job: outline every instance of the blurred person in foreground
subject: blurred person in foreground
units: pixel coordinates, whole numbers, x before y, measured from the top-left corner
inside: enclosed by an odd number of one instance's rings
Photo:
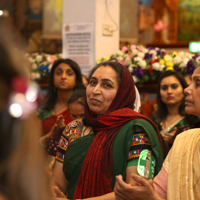
[[[25,61],[18,51],[11,48],[13,45],[8,43],[8,31],[4,35],[2,32],[5,28],[0,28],[0,71],[1,69],[0,78],[0,200],[48,200],[51,198],[47,176],[45,169],[44,158],[44,152],[39,143],[39,138],[41,135],[41,127],[36,126],[37,118],[34,112],[36,109],[37,104],[30,94],[34,94],[36,99],[36,88],[33,90],[34,86],[28,80],[27,68],[24,65]]]

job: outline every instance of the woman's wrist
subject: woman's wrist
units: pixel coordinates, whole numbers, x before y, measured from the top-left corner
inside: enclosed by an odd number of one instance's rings
[[[53,133],[52,135],[52,131],[49,131],[47,134],[42,137],[42,143],[47,146],[48,146],[48,145],[51,140]]]

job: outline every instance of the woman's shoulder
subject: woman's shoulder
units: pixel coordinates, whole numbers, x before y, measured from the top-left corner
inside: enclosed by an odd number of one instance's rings
[[[161,121],[162,120],[158,117],[157,113],[153,113],[150,117],[150,118],[158,127],[160,130],[160,126],[159,128]]]
[[[82,132],[83,127],[83,123],[82,119],[79,119],[75,120],[66,125],[66,126],[62,134],[66,137],[68,137],[72,134],[75,135],[73,134],[77,135],[80,135]]]
[[[151,120],[154,121],[156,120],[156,116],[154,112],[150,117]]]
[[[189,124],[185,118],[185,116],[182,116],[181,118],[176,121],[175,122],[170,130],[174,128],[174,127],[181,128],[182,126],[189,125]]]
[[[148,128],[149,126],[152,127],[152,125],[149,121],[142,118],[137,118],[135,119],[134,119],[130,121],[126,124],[124,125],[127,126],[139,126]]]
[[[40,107],[37,113],[37,116],[42,120],[44,120],[48,118],[54,114],[52,113],[51,110],[43,108],[44,107]]]
[[[126,132],[126,131],[131,132],[132,132],[137,135],[138,133],[144,135],[142,134],[146,134],[151,141],[151,142],[157,138],[158,140],[158,133],[157,133],[155,128],[151,122],[147,120],[140,118],[136,118],[138,119],[134,119],[129,122],[125,125],[123,130]]]
[[[79,128],[77,127],[82,128],[83,127],[83,123],[82,119],[77,119],[75,120],[74,120],[67,125],[66,127],[71,128]]]
[[[133,134],[134,135],[141,134],[145,134],[149,135],[150,133],[153,134],[155,132],[156,133],[154,128],[152,124],[148,121],[144,119],[140,118],[135,119],[131,120],[128,123],[124,124],[120,130],[120,134],[122,131],[124,136],[124,132],[125,133],[129,135]]]
[[[177,136],[175,140],[177,141],[175,142],[182,140],[182,139],[186,140],[190,137],[191,138],[199,138],[200,140],[200,128],[192,128],[194,129],[190,129],[185,131],[178,135]]]

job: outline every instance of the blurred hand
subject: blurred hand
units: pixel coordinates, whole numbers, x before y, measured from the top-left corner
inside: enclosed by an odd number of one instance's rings
[[[48,138],[51,138],[58,129],[59,128],[65,126],[65,123],[62,115],[59,115],[57,118],[56,122],[53,126],[51,130],[48,134]]]
[[[45,135],[40,138],[40,143],[42,143],[42,146],[46,147],[46,145],[47,147],[51,139],[54,134],[58,129],[59,128],[65,126],[65,123],[62,115],[59,115],[57,118],[57,119],[51,130]]]
[[[174,136],[177,130],[177,126],[176,128],[175,126],[173,132],[169,133],[168,133],[165,135],[163,135],[163,138],[167,144],[171,144],[169,145],[173,144],[174,138]]]
[[[56,186],[52,186],[52,190],[54,198],[55,197],[59,197],[55,199],[63,199],[64,198],[66,200],[66,197],[62,191]]]
[[[124,182],[121,175],[117,176],[116,177],[116,181],[114,190],[115,196],[117,200],[158,200],[163,200],[159,197],[158,197],[154,190],[152,179],[148,180],[138,175],[134,174],[132,174],[132,177],[134,181],[138,183],[138,185],[131,185]]]
[[[56,124],[57,124],[59,128],[65,126],[65,124],[64,119],[62,115],[61,115],[57,117],[57,121]]]

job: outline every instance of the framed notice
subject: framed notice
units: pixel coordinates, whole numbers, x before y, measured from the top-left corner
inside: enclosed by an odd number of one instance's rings
[[[71,23],[67,24],[63,24],[63,38],[62,36],[63,44],[63,50],[62,55],[63,53],[63,58],[69,58],[73,60],[78,63],[81,68],[81,70],[84,75],[88,75],[90,69],[94,66],[95,62],[94,55],[95,57],[94,48],[94,24],[92,23]]]

